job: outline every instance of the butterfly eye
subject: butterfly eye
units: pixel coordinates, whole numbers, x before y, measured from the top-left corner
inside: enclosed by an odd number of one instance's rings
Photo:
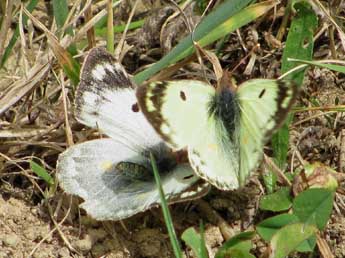
[[[132,105],[132,111],[135,112],[139,112],[139,108],[138,103],[136,103]]]
[[[265,93],[266,89],[264,89],[260,92],[259,97],[260,98],[262,98]]]
[[[183,101],[186,101],[186,96],[184,92],[182,91],[180,91],[180,96]]]

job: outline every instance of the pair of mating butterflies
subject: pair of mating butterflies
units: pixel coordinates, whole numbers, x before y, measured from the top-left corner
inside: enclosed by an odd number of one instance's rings
[[[161,176],[162,185],[169,203],[197,198],[207,193],[211,184],[222,190],[234,189],[243,185],[250,172],[255,169],[262,155],[263,147],[273,132],[284,120],[297,94],[295,86],[284,81],[260,79],[244,82],[235,93],[226,88],[216,89],[204,82],[193,80],[186,80],[150,83],[137,88],[121,65],[108,53],[102,48],[95,48],[90,51],[84,62],[75,101],[75,114],[78,121],[90,127],[98,128],[111,138],[93,140],[73,146],[60,155],[57,168],[59,182],[66,192],[80,196],[85,200],[81,206],[92,216],[99,220],[117,220],[126,218],[160,203],[159,196],[151,168],[150,151],[155,155]],[[189,162],[180,162],[179,155],[171,150],[187,149]]]

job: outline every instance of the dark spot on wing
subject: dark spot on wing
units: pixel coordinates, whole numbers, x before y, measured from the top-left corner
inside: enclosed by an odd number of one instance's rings
[[[139,112],[139,108],[138,103],[136,103],[132,105],[132,111],[135,112]]]
[[[180,96],[183,101],[186,101],[186,96],[184,92],[182,91],[180,91]]]
[[[266,91],[266,89],[264,89],[260,92],[259,97],[260,98],[262,98]]]
[[[187,179],[186,180],[191,178],[195,175],[192,174],[184,177],[183,178],[183,179]]]

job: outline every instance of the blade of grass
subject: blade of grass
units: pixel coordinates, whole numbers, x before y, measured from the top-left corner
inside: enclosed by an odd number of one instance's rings
[[[19,24],[17,24],[16,28],[10,41],[5,50],[4,54],[1,59],[0,66],[0,68],[2,68],[7,60],[11,52],[14,47],[19,36]],[[38,0],[31,0],[27,6],[26,5],[26,9],[30,12],[32,12],[34,8],[35,8],[38,2]],[[25,15],[24,14],[22,21],[24,27],[27,23],[28,17]]]
[[[53,12],[54,16],[57,26],[60,31],[58,33],[58,38],[59,38],[64,35],[64,31],[62,31],[66,22],[66,20],[68,17],[69,11],[68,4],[66,0],[53,0]],[[77,54],[77,48],[75,44],[71,44],[67,49],[68,49],[69,53],[73,56]],[[75,35],[71,26],[70,26],[65,29],[66,33],[72,36]]]
[[[269,1],[258,4],[252,5],[244,9],[242,9],[252,1],[250,0],[228,0],[221,5],[207,16],[204,19],[196,28],[193,35],[194,40],[202,47],[203,47],[213,42],[246,24],[254,20],[265,13],[273,7],[277,3],[274,1]],[[169,53],[156,63],[151,66],[147,69],[135,75],[133,80],[138,84],[140,84],[164,68],[190,55],[195,52],[194,46],[191,35],[189,35],[181,40],[179,44],[174,47]]]
[[[129,30],[131,30],[139,28],[144,24],[145,20],[143,18],[142,20],[134,21],[129,24],[128,29]],[[99,28],[95,28],[95,33],[96,35],[101,37],[105,37],[107,33],[107,28],[105,27],[101,27]],[[124,31],[126,27],[126,24],[122,24],[124,25],[118,25],[113,27],[114,33],[120,33]]]
[[[108,14],[107,17],[107,50],[112,54],[114,54],[114,41],[113,16],[112,0],[108,0],[107,5]]]
[[[176,235],[175,228],[174,230],[172,219],[169,210],[168,206],[162,186],[156,162],[154,157],[152,153],[150,153],[151,164],[159,193],[161,202],[161,205],[165,222],[167,228],[174,253],[176,258],[182,258],[182,252]]]
[[[305,2],[301,2],[294,5],[297,11],[297,14],[292,21],[286,41],[286,46],[284,49],[282,61],[282,73],[285,73],[299,64],[288,61],[288,58],[301,58],[305,60],[311,60],[313,53],[313,35],[317,25],[317,17],[310,5]],[[275,160],[279,168],[284,169],[286,162],[288,149],[289,135],[289,131],[288,126],[291,122],[293,118],[293,115],[288,116],[286,123],[282,127],[272,138],[272,144]],[[301,69],[289,74],[285,79],[292,80],[300,87],[302,86],[304,77],[305,69]]]
[[[299,59],[289,58],[288,61],[301,63],[304,64],[316,66],[323,68],[327,68],[327,69],[342,73],[345,73],[345,63],[344,61],[334,60],[329,60],[311,61]],[[343,65],[331,64],[331,62],[332,62],[339,63]],[[326,63],[327,62],[329,63]]]
[[[68,11],[69,13],[67,1],[65,0],[53,0],[52,2],[53,6],[53,10],[54,16],[57,26],[59,29],[63,28],[63,27],[68,16]],[[65,30],[68,34],[73,35],[73,32],[71,27],[69,27]],[[60,31],[61,34],[63,34],[63,31]]]
[[[47,171],[46,169],[32,160],[30,162],[30,168],[33,172],[47,183],[50,185],[54,185],[54,180]]]

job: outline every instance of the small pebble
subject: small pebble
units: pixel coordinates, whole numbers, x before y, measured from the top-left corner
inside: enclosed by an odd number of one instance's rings
[[[2,238],[2,240],[4,244],[5,245],[11,247],[16,247],[20,239],[16,234],[7,234],[6,236]]]
[[[84,239],[79,240],[75,241],[73,246],[78,250],[84,253],[85,252],[89,252],[92,248],[93,244],[92,237],[91,239],[90,235],[86,235]]]
[[[64,258],[68,258],[70,257],[70,253],[68,248],[66,247],[61,247],[63,248],[59,249],[58,253],[59,257]]]

